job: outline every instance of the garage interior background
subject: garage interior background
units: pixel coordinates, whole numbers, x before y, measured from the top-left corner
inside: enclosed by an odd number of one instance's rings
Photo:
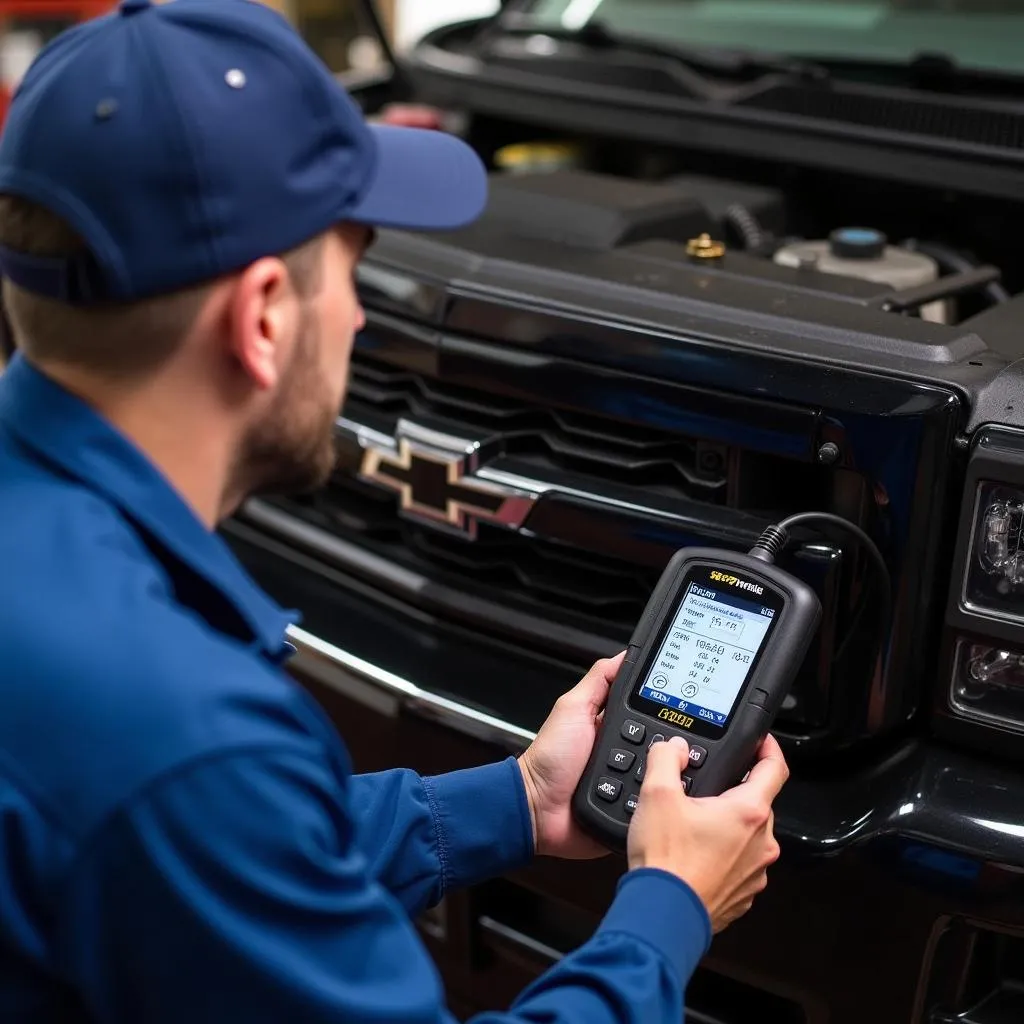
[[[7,99],[43,44],[72,23],[102,13],[115,5],[117,0],[0,0],[0,118]],[[261,0],[285,14],[296,24],[332,70],[371,69],[381,57],[374,37],[361,31],[366,27],[361,0]],[[394,47],[406,48],[434,27],[461,19],[494,13],[498,6],[497,0],[375,0]]]

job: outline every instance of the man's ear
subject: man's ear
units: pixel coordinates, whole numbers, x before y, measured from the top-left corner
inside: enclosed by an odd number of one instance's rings
[[[287,363],[297,334],[299,309],[285,264],[277,257],[266,257],[250,265],[237,279],[230,304],[232,352],[243,371],[259,390],[270,390],[276,386],[283,368]]]

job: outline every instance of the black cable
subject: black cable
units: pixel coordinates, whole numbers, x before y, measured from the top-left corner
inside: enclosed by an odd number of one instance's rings
[[[954,273],[960,273],[976,268],[979,264],[954,248],[939,243],[922,241],[912,238],[904,241],[901,247],[929,256],[936,261],[943,270]],[[1011,296],[1005,287],[994,280],[985,287],[984,293],[994,305],[1009,301]]]
[[[768,562],[774,562],[776,557],[788,544],[791,530],[797,526],[808,524],[827,524],[853,536],[868,555],[876,571],[877,588],[879,592],[879,655],[883,653],[892,614],[891,578],[883,557],[876,544],[864,530],[840,516],[821,512],[806,512],[793,515],[767,528],[749,553],[753,556]],[[836,660],[841,659],[855,635],[854,627],[861,617],[858,610],[849,635],[835,654]]]

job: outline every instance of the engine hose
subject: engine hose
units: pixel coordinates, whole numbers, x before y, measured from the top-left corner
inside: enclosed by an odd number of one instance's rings
[[[937,262],[943,270],[954,273],[963,272],[976,268],[978,264],[953,248],[940,243],[926,242],[908,238],[903,244],[904,248],[929,256]],[[993,304],[1006,303],[1012,297],[1002,284],[992,281],[984,288],[984,293]]]
[[[758,251],[764,246],[767,236],[765,231],[753,213],[745,206],[739,203],[734,203],[726,208],[725,217],[727,223],[734,227],[742,239],[745,249],[752,251]]]

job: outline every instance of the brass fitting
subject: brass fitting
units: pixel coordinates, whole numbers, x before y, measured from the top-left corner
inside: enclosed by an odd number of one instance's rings
[[[725,255],[726,247],[724,243],[713,240],[709,234],[705,233],[688,241],[686,249],[688,255],[693,258],[702,259],[718,259]]]

